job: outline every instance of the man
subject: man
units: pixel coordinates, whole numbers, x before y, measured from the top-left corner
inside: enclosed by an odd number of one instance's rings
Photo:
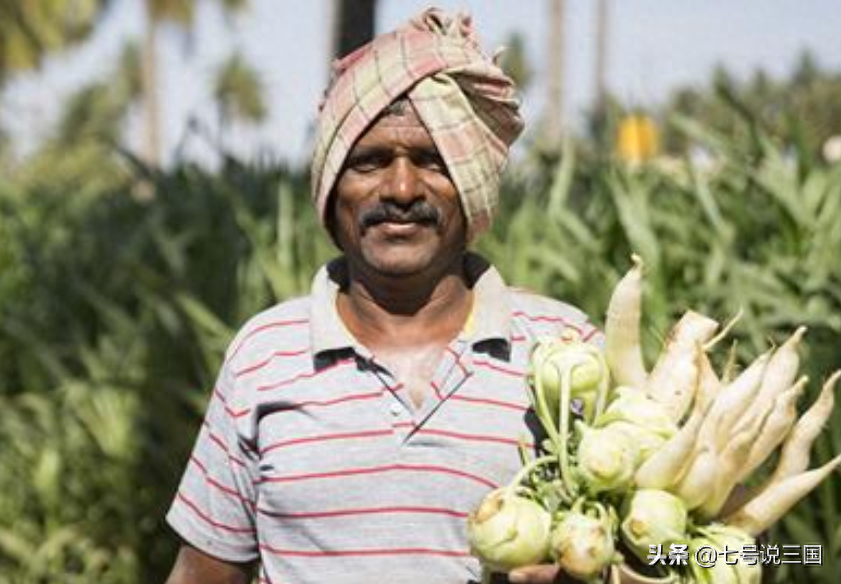
[[[169,583],[248,583],[254,565],[262,583],[467,583],[481,580],[480,564],[469,553],[465,534],[466,516],[489,490],[507,481],[519,468],[518,444],[531,441],[534,426],[524,379],[530,346],[538,336],[573,330],[589,340],[598,334],[579,311],[562,303],[505,287],[497,271],[467,249],[468,242],[489,226],[495,207],[500,174],[510,145],[523,128],[512,83],[480,49],[467,17],[450,17],[434,9],[340,61],[320,112],[318,142],[313,164],[313,194],[319,214],[343,256],[318,272],[309,297],[286,302],[253,318],[231,343],[192,458],[167,519],[184,541]],[[553,582],[558,574],[553,566],[534,566],[510,575],[512,582]]]

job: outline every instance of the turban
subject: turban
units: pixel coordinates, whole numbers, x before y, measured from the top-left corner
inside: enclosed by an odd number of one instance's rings
[[[378,37],[334,64],[334,77],[319,110],[316,148],[312,164],[312,192],[320,218],[324,222],[329,197],[347,156],[356,141],[387,106],[403,95],[409,99],[432,138],[458,191],[471,237],[488,228],[497,205],[500,175],[507,159],[508,149],[523,129],[515,87],[494,60],[481,50],[469,17],[464,15],[450,16],[432,7],[393,32]]]

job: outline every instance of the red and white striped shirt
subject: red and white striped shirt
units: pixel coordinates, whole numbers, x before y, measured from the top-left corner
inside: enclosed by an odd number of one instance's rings
[[[325,266],[315,278],[311,296],[289,301],[258,315],[241,330],[229,348],[191,459],[166,519],[185,540],[212,556],[236,562],[260,561],[260,581],[276,584],[345,583],[385,581],[411,584],[479,582],[480,566],[469,554],[466,538],[466,517],[488,491],[507,482],[519,468],[518,443],[534,444],[536,423],[529,406],[525,377],[530,349],[536,338],[574,328],[586,339],[601,343],[601,335],[576,308],[547,298],[506,287],[497,271],[472,254],[467,262],[480,272],[473,285],[475,308],[463,332],[449,344],[431,382],[431,389],[420,409],[413,406],[409,396],[383,364],[345,330],[334,307],[338,284],[331,276],[340,264]]]

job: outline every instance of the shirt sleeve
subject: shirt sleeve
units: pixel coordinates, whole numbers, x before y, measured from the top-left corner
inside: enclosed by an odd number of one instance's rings
[[[605,349],[605,336],[602,330],[593,324],[589,320],[585,320],[582,327],[582,336],[585,341],[586,342],[595,346],[603,350]]]
[[[185,540],[203,552],[220,559],[235,562],[250,562],[258,558],[255,522],[256,501],[255,484],[258,478],[258,455],[238,431],[237,422],[243,412],[236,411],[234,404],[234,381],[228,366],[223,366],[215,387],[194,448],[167,517],[168,524]]]

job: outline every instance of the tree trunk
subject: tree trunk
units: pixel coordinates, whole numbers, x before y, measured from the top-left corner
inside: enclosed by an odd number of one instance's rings
[[[595,75],[596,85],[595,89],[596,93],[596,107],[598,111],[602,111],[606,107],[607,97],[606,77],[607,63],[608,39],[608,4],[607,0],[598,0],[597,6]]]
[[[157,33],[158,25],[156,20],[151,13],[151,9],[147,8],[146,21],[142,52],[142,101],[143,119],[141,157],[150,167],[159,167],[161,161],[160,130],[160,107],[157,82]],[[147,7],[150,3],[146,2]]]
[[[564,0],[549,0],[549,28],[547,38],[547,89],[545,111],[545,128],[547,145],[556,146],[560,144],[563,132],[564,84],[564,19],[565,5]]]
[[[376,0],[334,0],[333,7],[333,39],[332,54],[333,58],[344,56],[371,40],[374,35],[376,11]]]

